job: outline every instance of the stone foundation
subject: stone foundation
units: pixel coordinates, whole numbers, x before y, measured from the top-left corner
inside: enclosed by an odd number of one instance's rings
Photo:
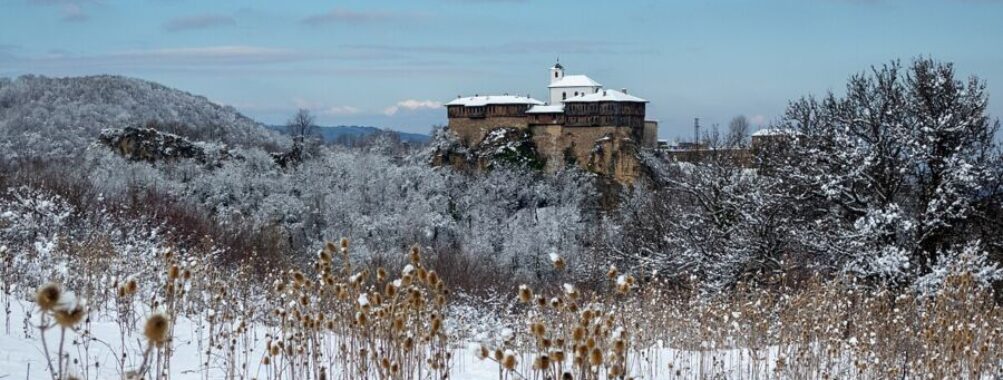
[[[612,177],[618,182],[627,184],[632,183],[639,175],[640,162],[637,156],[637,149],[642,146],[652,146],[656,144],[657,123],[646,121],[643,128],[633,128],[626,126],[603,126],[571,127],[559,124],[547,124],[531,125],[526,117],[501,117],[473,118],[459,117],[449,119],[449,128],[465,147],[474,147],[479,145],[490,131],[499,128],[513,128],[521,130],[528,130],[540,159],[545,162],[544,170],[551,173],[555,172],[570,164],[575,164],[586,170]]]

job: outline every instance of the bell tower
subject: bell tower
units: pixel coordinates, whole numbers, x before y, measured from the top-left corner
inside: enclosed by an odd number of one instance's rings
[[[557,62],[550,70],[550,85],[558,81],[564,77],[564,70],[563,66],[559,62],[559,57]]]

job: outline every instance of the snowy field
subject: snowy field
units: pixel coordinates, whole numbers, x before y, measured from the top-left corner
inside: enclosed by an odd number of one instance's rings
[[[70,373],[85,379],[123,379],[118,357],[124,352],[128,354],[141,353],[144,339],[139,333],[126,332],[125,339],[121,340],[122,332],[117,322],[96,318],[82,327],[89,339],[72,332],[67,334],[68,355],[73,362]],[[0,379],[51,379],[36,326],[37,319],[31,321],[32,303],[13,302],[9,316],[10,330],[0,334]],[[180,318],[176,325],[173,346],[176,351],[172,360],[169,378],[178,380],[217,379],[226,378],[226,370],[221,368],[220,360],[209,359],[209,365],[202,365],[206,360],[204,341],[206,324]],[[498,379],[498,365],[493,362],[478,360],[471,349],[456,349],[451,376],[455,379]],[[249,340],[241,343],[240,354],[249,365],[246,371],[240,371],[244,378],[267,378],[267,372],[259,363],[264,354],[264,344],[266,333],[263,329],[257,329],[249,335]],[[126,359],[126,370],[137,368],[141,359],[138,354]],[[47,332],[47,341],[55,345],[59,338],[59,331],[52,330]],[[87,358],[87,365],[83,365],[83,358]]]
[[[633,372],[640,379],[676,378],[681,379],[699,379],[713,373],[756,373],[763,378],[771,378],[770,374],[775,372],[776,346],[766,352],[752,353],[746,350],[710,350],[698,352],[651,348],[640,352],[631,358]],[[139,367],[144,339],[141,334],[122,330],[117,322],[96,316],[91,321],[83,325],[78,333],[68,332],[66,337],[67,355],[71,362],[69,374],[85,379],[123,379],[123,370],[118,359],[123,352],[128,356],[125,360],[125,371]],[[15,301],[10,304],[9,329],[0,335],[0,379],[51,379],[37,328],[37,311],[32,303]],[[181,318],[175,325],[173,346],[174,352],[170,365],[169,378],[180,380],[213,379],[227,378],[225,353],[205,356],[206,322]],[[532,372],[533,355],[518,355],[516,371],[503,371],[498,362],[477,358],[480,343],[469,342],[455,349],[448,377],[455,379],[479,379],[518,378]],[[266,329],[258,327],[248,334],[246,340],[238,343],[240,361],[248,364],[246,369],[236,371],[239,378],[272,378],[260,359],[265,356]],[[59,342],[58,330],[50,330],[46,336],[51,348]],[[345,375],[331,378],[353,378]]]

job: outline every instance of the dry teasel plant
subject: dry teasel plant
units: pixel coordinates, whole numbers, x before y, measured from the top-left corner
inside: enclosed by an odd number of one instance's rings
[[[309,271],[293,270],[273,283],[271,318],[275,319],[276,328],[269,332],[266,353],[261,360],[266,376],[295,378],[337,374],[351,378],[402,379],[448,376],[451,366],[452,352],[444,321],[450,291],[436,271],[425,266],[419,247],[413,247],[405,257],[408,263],[395,279],[385,268],[357,268],[350,260],[348,239],[343,239],[340,244],[328,243],[317,253]],[[335,260],[338,256],[343,260],[338,271]]]
[[[53,379],[58,380],[70,376],[68,353],[65,345],[67,331],[73,331],[87,316],[87,310],[84,300],[77,298],[73,292],[67,291],[58,284],[52,282],[41,285],[35,292],[35,303],[40,311],[38,325],[43,351],[49,371]],[[48,331],[58,327],[59,335],[58,346],[54,349],[50,348],[46,336]]]
[[[481,346],[473,352],[478,359],[496,362],[499,369],[499,378],[590,379],[629,378],[635,344],[635,334],[629,333],[646,321],[625,311],[634,307],[627,304],[636,302],[633,292],[637,284],[630,274],[621,275],[615,268],[610,270],[610,288],[604,292],[587,294],[572,283],[555,284],[549,296],[546,288],[538,294],[526,284],[517,287],[516,298],[524,305],[526,326],[524,344],[515,339],[505,338],[498,347]],[[561,257],[553,253],[550,257],[555,270],[562,270],[567,266]],[[517,350],[528,352],[531,359],[523,368],[519,367]]]

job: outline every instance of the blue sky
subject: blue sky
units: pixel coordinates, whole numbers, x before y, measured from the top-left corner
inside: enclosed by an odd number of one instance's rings
[[[989,83],[992,115],[1003,116],[1003,0],[819,0],[621,1],[491,0],[365,1],[27,0],[0,0],[0,77],[32,73],[55,76],[119,74],[152,80],[230,105],[265,123],[282,123],[300,106],[314,110],[322,124],[364,124],[422,133],[446,121],[440,104],[460,95],[496,93],[529,94],[545,101],[548,70],[558,55],[569,74],[587,74],[610,88],[629,88],[630,93],[649,99],[649,118],[661,120],[660,137],[690,136],[693,117],[701,117],[703,125],[725,124],[737,114],[747,115],[758,127],[778,118],[790,98],[841,90],[847,77],[872,65],[924,56],[954,62],[960,75],[976,74]]]

